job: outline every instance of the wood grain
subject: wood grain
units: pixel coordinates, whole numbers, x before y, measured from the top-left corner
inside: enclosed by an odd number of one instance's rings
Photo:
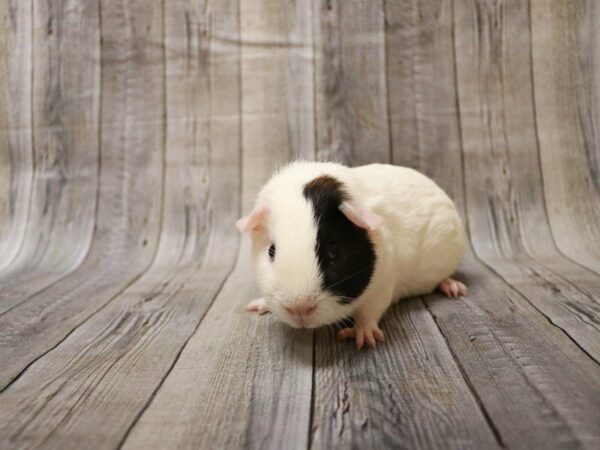
[[[191,339],[162,387],[125,442],[124,448],[146,448],[153,445],[165,448],[185,447],[190,448],[306,448],[310,423],[312,368],[312,333],[308,331],[295,332],[270,318],[253,316],[244,311],[245,304],[256,295],[249,258],[249,241],[244,239],[236,267]],[[265,10],[254,2],[241,2],[240,34],[243,42],[260,42],[255,46],[241,46],[242,103],[243,167],[242,211],[249,211],[259,188],[280,162],[292,156],[293,139],[283,146],[282,135],[274,132],[274,126],[298,117],[299,111],[282,101],[280,88],[287,59],[279,51],[265,52],[265,43],[288,39],[281,29],[281,19],[298,11],[292,2]],[[257,83],[266,84],[274,89],[257,89]],[[298,23],[310,23],[306,18],[294,17]]]
[[[128,0],[25,2],[7,0],[0,5],[0,416],[0,448],[505,448],[528,449],[597,448],[600,444],[600,245],[598,106],[600,99],[598,28],[600,9],[596,2],[404,0],[257,0]],[[294,330],[268,316],[258,317],[244,313],[244,305],[256,295],[247,238],[239,239],[234,220],[251,209],[257,192],[273,171],[293,158],[337,160],[353,165],[383,161],[414,167],[431,176],[453,197],[466,223],[470,243],[457,277],[470,285],[470,297],[452,301],[437,293],[399,303],[382,320],[387,342],[374,350],[357,351],[350,342],[336,343],[333,329]]]
[[[390,144],[387,100],[384,17],[383,0],[365,2],[354,0],[320,0],[315,2],[315,54],[316,58],[315,79],[315,104],[317,127],[317,157],[322,160],[334,160],[348,164],[357,165],[373,162],[388,162],[390,155]]]
[[[250,316],[243,309],[252,293],[253,283],[248,274],[250,268],[246,257],[238,265],[182,353],[180,358],[146,412],[140,419],[125,443],[124,448],[145,448],[154,445],[158,448],[249,448],[306,448],[310,418],[310,396],[312,372],[312,333],[308,331],[295,331],[269,317]],[[241,249],[249,252],[248,245]]]
[[[312,7],[309,1],[260,2],[240,0],[240,12],[241,54],[242,88],[243,166],[257,168],[245,172],[242,202],[245,213],[251,209],[255,195],[270,173],[276,168],[295,158],[314,159],[314,145],[313,96],[299,90],[308,89],[311,93],[313,84],[312,35]]]
[[[599,418],[598,364],[592,360],[558,329],[552,326],[519,294],[474,260],[471,254],[466,256],[462,276],[471,287],[469,298],[458,302],[429,298],[426,303],[434,315],[441,330],[454,350],[454,354],[497,430],[501,440],[508,448],[563,448],[573,446],[593,449],[599,438],[597,425]]]
[[[458,91],[460,99],[469,221],[475,253],[489,266],[522,293],[555,324],[571,336],[596,360],[600,362],[600,311],[597,301],[600,296],[600,277],[564,258],[555,246],[545,213],[542,180],[538,151],[533,100],[523,105],[523,98],[532,99],[531,41],[528,32],[528,2],[509,2],[502,8],[480,8],[477,15],[474,8],[456,7],[457,28],[462,31],[456,39]],[[481,29],[488,30],[477,39]]]
[[[558,276],[552,270],[563,270],[577,287],[585,280],[593,280],[589,273],[561,258],[552,246],[543,206],[539,170],[536,161],[535,128],[531,122],[532,107],[521,104],[501,109],[506,101],[526,98],[527,92],[505,94],[511,88],[526,89],[528,84],[518,77],[527,76],[527,44],[520,41],[526,34],[527,14],[517,2],[488,8],[480,2],[468,5],[439,2],[436,7],[428,1],[429,9],[421,8],[419,14],[399,15],[398,28],[407,22],[418,29],[421,41],[413,57],[414,71],[426,74],[415,78],[395,77],[397,83],[411,83],[417,93],[431,90],[427,74],[446,74],[435,89],[441,94],[433,98],[423,94],[416,119],[435,121],[433,131],[422,126],[411,140],[418,143],[418,155],[410,148],[400,158],[410,164],[416,164],[449,191],[459,206],[468,210],[468,225],[472,239],[484,261],[498,271],[531,301],[543,308],[548,284],[541,282],[532,270],[546,267],[531,254],[553,269],[544,268],[544,276],[557,281]],[[576,406],[570,402],[582,401],[576,386],[595,374],[597,367],[560,329],[550,326],[548,320],[469,252],[458,275],[472,287],[469,298],[458,303],[434,295],[426,298],[426,303],[451,348],[461,370],[476,394],[501,443],[510,448],[541,448],[571,445],[593,446],[597,439],[593,426],[597,419],[572,413],[580,408],[597,411],[595,387],[586,393],[588,405]],[[503,224],[502,219],[478,220],[490,206],[496,209],[516,204],[523,210],[519,216],[521,226],[512,225],[513,233],[508,239],[488,224]],[[491,194],[497,195],[517,183],[522,183],[511,189],[529,201],[513,202],[511,195],[487,202],[477,200]],[[558,364],[538,360],[544,354],[559,354],[568,359]],[[480,136],[501,136],[496,141],[507,145],[486,151],[490,144]],[[591,305],[589,299],[570,300],[555,292],[553,296],[564,303]],[[524,67],[511,67],[512,61],[497,60],[501,54],[515,59]],[[503,133],[493,128],[502,125],[507,117],[512,129]],[[502,28],[515,26],[514,18],[522,18],[520,31]],[[496,46],[511,46],[504,53],[490,45],[490,38]],[[585,326],[577,325],[569,329],[586,333]],[[444,112],[437,115],[419,113],[434,109]],[[494,71],[495,67],[510,67],[510,72]],[[461,159],[467,171],[464,186]],[[463,199],[463,186],[467,189],[467,203]],[[489,114],[496,114],[498,118],[485,121]],[[395,161],[402,148],[395,148]],[[432,140],[434,145],[420,145]],[[531,426],[540,431],[532,434]],[[569,373],[559,373],[568,367]],[[551,317],[560,318],[556,311]]]
[[[311,434],[312,447],[393,448],[434,447],[443,441],[446,448],[495,448],[498,443],[464,378],[438,328],[422,301],[416,299],[399,305],[389,312],[384,323],[387,342],[374,352],[357,352],[350,343],[336,344],[333,332],[321,332],[316,335],[313,415]],[[415,88],[415,96],[420,94],[424,78],[419,76],[418,80],[407,78],[401,65],[409,49],[399,50],[397,31],[401,29],[404,34],[417,34],[420,26],[413,19],[421,14],[404,14],[415,5],[386,4],[388,79],[392,111],[403,111],[402,93]],[[393,119],[392,128],[395,137],[402,137],[394,149],[394,160],[417,162],[410,156],[419,154],[418,138],[409,143],[410,136],[404,136],[401,128],[408,125]],[[329,156],[343,161],[343,149]],[[419,110],[414,118],[414,123],[421,121]],[[388,161],[389,155],[385,155],[383,161]],[[428,106],[422,102],[417,107]]]
[[[162,20],[158,3],[154,8],[116,4],[102,4],[101,19],[103,30],[102,59],[103,63],[101,119],[102,123],[101,138],[102,151],[98,203],[93,241],[84,261],[75,271],[23,303],[0,316],[0,358],[9,367],[0,374],[0,386],[4,387],[32,362],[59,343],[79,325],[121,292],[148,267],[155,253],[160,222],[163,184],[162,179],[164,152],[164,126],[155,126],[161,123],[163,112],[157,105],[164,105],[164,86],[160,76],[163,72],[161,47],[152,41],[160,43],[162,36]],[[133,14],[137,19],[128,28],[122,27],[125,14]],[[150,179],[159,180],[151,185],[142,182]],[[133,75],[143,71],[144,76]],[[27,346],[19,345],[26,340]]]
[[[98,139],[100,90],[99,25],[97,3],[72,5],[65,1],[34,4],[32,9],[33,65],[31,79],[31,104],[26,110],[31,117],[33,152],[33,177],[30,196],[23,204],[29,203],[27,222],[21,225],[25,234],[17,256],[5,273],[0,275],[0,313],[18,305],[76,268],[84,258],[89,248],[94,225],[98,171],[99,144]],[[21,157],[15,155],[15,169],[19,168],[21,158],[28,158],[26,146]],[[65,245],[75,235],[79,245]],[[27,130],[28,126],[19,129],[20,134]],[[28,172],[21,169],[22,176],[26,177]]]
[[[7,268],[17,255],[23,242],[31,192],[33,165],[31,97],[32,48],[32,4],[13,0],[4,2],[0,6],[0,26],[3,31],[0,36],[0,95],[0,196],[0,270]]]
[[[461,174],[461,133],[456,90],[454,42],[453,2],[445,0],[423,2],[413,0],[400,2],[386,2],[386,34],[388,97],[390,108],[392,144],[392,163],[423,170],[448,192],[461,210],[463,205],[462,191],[463,181]]]
[[[537,125],[539,130],[540,150],[549,220],[558,246],[569,257],[600,274],[600,186],[598,167],[599,144],[598,137],[598,109],[599,105],[597,68],[599,64],[597,27],[600,22],[600,12],[595,2],[584,2],[569,4],[542,1],[532,3],[532,53]]]
[[[443,448],[498,448],[498,444],[476,400],[466,383],[430,313],[420,299],[411,299],[394,306],[386,315],[382,323],[382,328],[386,334],[386,343],[371,351],[358,351],[352,342],[336,343],[334,329],[318,331],[315,361],[315,390],[311,448],[434,448],[443,444]]]
[[[78,328],[57,348],[32,365],[5,393],[0,414],[0,420],[5,426],[0,432],[11,442],[48,448],[115,447],[121,443],[178,357],[178,352],[193,333],[233,264],[237,249],[236,231],[232,225],[237,215],[239,135],[231,132],[239,127],[239,93],[234,88],[240,76],[229,64],[238,60],[237,51],[216,46],[212,70],[205,72],[211,36],[207,32],[229,31],[236,23],[227,20],[236,9],[211,11],[214,15],[198,14],[185,1],[166,9],[166,29],[172,38],[167,41],[167,95],[170,100],[167,126],[168,134],[165,175],[165,199],[170,216],[165,221],[157,255],[151,268],[122,294]],[[98,411],[120,411],[99,421]],[[188,21],[189,27],[173,29],[181,19]],[[42,374],[51,381],[40,386],[37,381]],[[96,434],[86,433],[92,425]],[[221,152],[213,152],[212,147],[221,148]],[[26,392],[30,401],[22,401]]]

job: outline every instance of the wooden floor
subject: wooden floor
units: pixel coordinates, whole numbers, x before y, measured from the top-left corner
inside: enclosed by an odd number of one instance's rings
[[[0,449],[161,449],[498,448],[533,449],[600,448],[600,4],[594,1],[304,0],[67,0],[42,2],[0,1]],[[332,329],[294,331],[270,318],[247,315],[242,308],[255,295],[247,241],[240,241],[234,225],[270,173],[283,162],[296,157],[360,164],[377,161],[412,166],[435,178],[455,199],[468,226],[470,245],[458,276],[470,286],[470,297],[454,301],[437,294],[400,302],[382,320],[388,342],[374,350],[357,351],[351,343],[337,343]]]

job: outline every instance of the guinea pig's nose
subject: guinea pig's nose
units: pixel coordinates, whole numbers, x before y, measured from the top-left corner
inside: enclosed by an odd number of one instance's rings
[[[290,306],[284,306],[284,309],[289,313],[293,315],[302,316],[307,316],[313,313],[316,309],[318,305],[304,304],[295,304]]]

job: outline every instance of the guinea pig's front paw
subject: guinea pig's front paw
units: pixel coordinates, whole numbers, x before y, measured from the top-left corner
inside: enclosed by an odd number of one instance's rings
[[[250,302],[248,304],[246,307],[246,311],[254,313],[258,313],[259,315],[263,315],[271,311],[265,301],[265,299],[261,297]]]
[[[385,342],[384,332],[379,328],[377,322],[371,322],[367,323],[356,323],[354,327],[346,328],[339,331],[337,336],[340,341],[349,338],[354,338],[357,346],[360,350],[366,341],[368,345],[374,348],[377,342]]]

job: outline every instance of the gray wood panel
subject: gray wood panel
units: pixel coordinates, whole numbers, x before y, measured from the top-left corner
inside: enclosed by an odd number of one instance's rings
[[[314,2],[315,8],[314,42],[316,63],[315,72],[315,115],[317,135],[317,155],[320,160],[334,160],[353,165],[389,161],[390,145],[386,79],[384,0],[364,2],[359,0],[320,0]]]
[[[501,125],[507,115],[512,123],[527,123],[527,110],[532,118],[532,105],[500,110],[499,119],[484,121],[488,114],[479,112],[482,107],[486,112],[503,105],[502,94],[515,83],[509,77],[501,90],[492,83],[500,83],[494,64],[503,67],[510,63],[495,60],[502,52],[491,49],[488,36],[498,45],[511,46],[511,39],[527,39],[526,28],[519,33],[502,31],[503,40],[494,34],[501,26],[514,26],[514,18],[526,21],[520,25],[527,27],[527,11],[513,1],[508,8],[487,9],[480,3],[468,7],[464,4],[437,3],[437,8],[429,1],[429,9],[421,8],[418,14],[397,16],[416,27],[422,42],[405,64],[414,64],[418,78],[397,77],[398,83],[410,83],[421,100],[415,120],[434,120],[434,130],[424,127],[411,138],[414,148],[394,148],[394,159],[412,163],[436,179],[468,213],[470,235],[484,261],[511,281],[529,300],[543,308],[549,286],[534,275],[533,269],[544,267],[530,252],[554,270],[560,270],[591,288],[591,274],[556,254],[548,231],[539,181],[539,166],[535,166],[535,126],[504,133],[510,138],[501,151],[494,147],[486,152],[487,140],[480,137],[503,133],[489,127]],[[511,448],[561,448],[580,445],[591,448],[598,439],[594,424],[598,422],[597,387],[592,386],[586,394],[585,405],[574,405],[581,400],[579,384],[597,377],[597,365],[558,328],[554,327],[521,295],[479,262],[472,252],[468,252],[459,275],[470,285],[470,297],[457,302],[432,295],[425,300],[461,369],[490,420],[502,444]],[[477,199],[500,193],[519,182],[519,186],[513,190],[530,200],[518,207],[523,210],[511,237],[498,244],[503,235],[493,227],[485,228],[481,224],[504,224],[502,219],[487,220],[477,219],[489,209],[515,204],[511,198],[484,202]],[[589,299],[569,300],[555,291],[554,296],[568,304],[590,305]],[[528,49],[527,43],[517,42],[509,55],[523,55]],[[432,76],[442,72],[448,80],[433,87],[429,84]],[[527,72],[527,61],[520,60],[524,68],[513,68],[510,72],[515,78]],[[549,354],[566,358],[556,364],[538,359]],[[509,174],[510,160],[505,154],[514,156],[513,169],[520,177]],[[558,278],[551,270],[546,268],[543,276]],[[573,413],[580,410],[593,412],[592,416]],[[586,333],[586,327],[579,325],[571,328]],[[440,113],[436,116],[426,112],[436,108]],[[463,199],[463,186],[467,189],[467,203]],[[521,100],[526,94],[507,96]],[[427,96],[432,87],[438,95]],[[463,185],[462,166],[467,170]],[[476,88],[487,81],[491,86]],[[505,251],[485,251],[488,247]]]
[[[311,432],[312,448],[486,448],[499,448],[495,437],[466,382],[432,316],[420,299],[410,299],[392,308],[382,322],[382,329],[386,334],[386,343],[371,351],[356,350],[353,342],[336,343],[335,330],[327,329],[317,332],[315,363],[314,411]]]
[[[13,0],[4,2],[0,6],[0,26],[3,31],[0,35],[0,54],[2,58],[0,65],[0,131],[0,219],[0,270],[7,268],[18,254],[23,240],[28,213],[32,179],[33,157],[32,149],[31,76],[25,76],[32,71],[32,3]]]
[[[125,441],[124,448],[147,448],[152,445],[164,448],[306,448],[310,424],[313,338],[310,330],[295,331],[271,318],[250,315],[244,311],[245,304],[255,296],[249,257],[249,241],[245,238],[234,270],[195,333],[189,341],[166,381]],[[289,27],[289,16],[298,24],[310,24],[310,9],[298,10],[294,2],[286,2],[281,9],[251,1],[241,1],[240,6],[240,34],[242,41],[253,44],[241,47],[241,83],[243,154],[242,176],[244,183],[241,212],[247,213],[253,206],[253,199],[260,187],[278,166],[296,153],[297,141],[284,136],[286,130],[278,128],[300,121],[303,113],[298,106],[286,101],[285,80],[296,75],[295,83],[302,83],[311,68],[285,75],[289,67],[305,64],[305,44],[297,43],[303,50],[286,52],[268,47],[273,44],[286,42],[289,33],[296,33],[297,27]],[[313,148],[304,148],[305,157],[312,157]],[[236,37],[237,29],[223,30]],[[224,226],[234,227],[234,220]],[[304,19],[295,13],[305,14]]]
[[[239,58],[236,49],[204,38],[211,33],[227,32],[236,25],[234,5],[230,4],[213,16],[196,13],[189,3],[181,2],[166,10],[165,28],[170,34],[167,43],[167,96],[170,100],[166,124],[167,136],[165,179],[165,208],[169,216],[165,216],[158,251],[150,269],[121,295],[75,330],[59,347],[36,362],[5,393],[0,412],[1,435],[5,435],[14,443],[55,448],[78,448],[117,447],[145,408],[176,360],[180,350],[195,330],[233,264],[237,251],[236,229],[231,225],[237,217],[239,184],[239,90],[234,89],[239,80],[239,70],[229,70]],[[204,70],[210,47],[219,55],[209,72]],[[120,411],[105,418],[99,418],[98,410]],[[188,28],[176,27],[180,20],[187,20]],[[45,376],[50,382],[39,385],[39,376]],[[213,146],[228,150],[214,153]],[[205,59],[196,59],[194,55],[203,53]],[[96,430],[94,434],[87,433],[91,426]],[[22,401],[26,392],[30,401]]]
[[[547,1],[532,2],[532,51],[536,114],[539,133],[541,162],[545,178],[544,186],[549,218],[557,245],[567,256],[600,274],[600,199],[598,126],[599,120],[598,109],[600,105],[598,67],[600,60],[598,49],[598,28],[600,24],[600,9],[596,2],[579,2],[571,5]]]
[[[66,2],[46,3],[33,3],[31,29],[33,63],[28,75],[31,81],[30,114],[31,124],[18,129],[23,134],[31,125],[33,150],[33,178],[29,200],[22,199],[23,204],[29,202],[27,222],[21,225],[24,233],[23,242],[16,257],[7,270],[0,274],[0,312],[7,311],[75,269],[81,262],[88,251],[93,231],[97,189],[99,144],[98,139],[100,90],[99,19],[97,3],[70,5]],[[15,156],[15,168],[19,167],[21,158],[27,158],[28,146],[23,146],[21,157]],[[64,245],[74,237],[79,245]],[[18,17],[20,9],[16,8],[12,14]],[[28,176],[26,169],[21,176]]]
[[[478,15],[474,7],[456,7],[457,28],[463,30],[456,39],[458,92],[461,116],[469,222],[475,252],[490,267],[522,293],[555,324],[564,330],[598,361],[600,361],[600,308],[597,301],[600,296],[600,277],[566,259],[555,246],[545,213],[536,128],[536,119],[533,101],[524,104],[523,99],[533,99],[529,23],[529,3],[525,2],[511,2],[506,8],[481,8]],[[476,40],[482,29],[486,31]]]
[[[449,348],[432,317],[421,300],[416,299],[397,306],[387,315],[382,325],[387,342],[371,352],[357,351],[352,343],[336,343],[334,330],[325,330],[316,334],[313,398],[313,424],[311,430],[311,448],[402,448],[431,448],[443,444],[443,448],[495,448],[498,444],[492,430],[454,359]],[[392,112],[391,131],[398,140],[394,140],[391,148],[384,147],[375,150],[370,142],[363,155],[379,162],[390,162],[392,151],[394,161],[417,162],[419,153],[418,126],[413,135],[404,136],[403,129],[408,126],[396,115],[405,113],[403,93],[415,87],[415,81],[407,76],[402,66],[408,49],[397,42],[407,35],[414,36],[419,32],[419,25],[412,20],[422,14],[406,14],[406,9],[414,9],[414,5],[388,3],[386,5],[386,41],[388,68],[386,73],[390,107]],[[341,136],[338,148],[328,150],[327,157],[343,161],[348,158],[346,149],[354,145],[351,136]],[[329,91],[325,104],[335,104],[338,93]],[[366,33],[351,37],[354,42],[370,41]],[[421,122],[417,111],[412,123]],[[426,103],[419,99],[419,109]],[[361,127],[356,132],[361,134],[366,127]],[[368,93],[378,94],[377,90]]]
[[[598,448],[600,441],[600,245],[598,106],[600,101],[599,7],[596,2],[404,0],[400,1],[276,0],[127,0],[27,2],[6,1],[0,5],[0,409],[0,448],[540,448]],[[396,304],[382,321],[388,342],[374,350],[356,350],[351,342],[335,342],[334,329],[294,330],[272,319],[246,314],[244,304],[255,296],[248,239],[237,236],[234,220],[252,208],[255,194],[273,171],[293,158],[337,160],[353,165],[377,161],[412,166],[433,177],[455,200],[468,228],[469,246],[457,277],[470,285],[470,297],[451,301],[437,293]]]
[[[306,448],[309,430],[312,371],[312,333],[306,330],[300,331],[294,330],[268,317],[249,316],[243,309],[254,286],[247,274],[250,268],[245,256],[226,283],[197,330],[184,349],[180,358],[154,399],[125,442],[124,448],[229,448]],[[241,248],[247,252],[250,248],[246,245]]]
[[[4,387],[33,361],[58,344],[80,324],[121,292],[147,269],[156,251],[160,223],[163,186],[164,127],[161,123],[164,113],[163,51],[160,45],[163,31],[159,2],[153,8],[124,4],[101,4],[103,74],[102,78],[100,184],[95,196],[98,200],[93,240],[83,263],[66,277],[0,316],[0,358],[8,368],[0,373],[0,386]],[[61,247],[79,248],[64,243],[77,241],[81,236],[74,234],[62,238]],[[128,22],[129,28],[123,26],[125,16],[136,16],[136,21]],[[148,184],[143,180],[157,180]]]

